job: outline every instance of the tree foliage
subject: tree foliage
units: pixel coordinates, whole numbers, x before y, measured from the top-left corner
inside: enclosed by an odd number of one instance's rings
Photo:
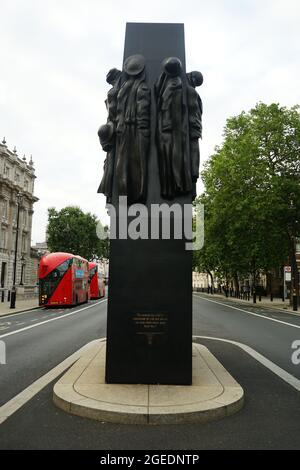
[[[268,272],[286,262],[289,256],[293,264],[295,238],[300,234],[300,116],[298,106],[288,109],[277,104],[267,105],[260,102],[255,108],[227,120],[223,144],[215,149],[215,152],[206,163],[202,174],[205,190],[199,199],[205,206],[205,247],[194,256],[194,264],[200,269],[206,267],[206,271],[213,270],[223,276],[233,278],[251,273],[254,277],[258,271]]]
[[[104,258],[108,258],[108,240],[99,240],[96,232],[97,220],[96,216],[89,213],[84,213],[78,206],[68,206],[58,211],[53,207],[48,209],[48,226],[47,230],[48,238],[47,240],[49,248],[52,252],[68,252],[79,255],[89,260]]]

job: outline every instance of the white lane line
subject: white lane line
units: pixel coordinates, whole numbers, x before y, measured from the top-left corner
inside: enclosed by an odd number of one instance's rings
[[[257,304],[253,304],[251,305],[256,305],[257,308],[265,308],[268,310],[272,310],[272,313],[278,315],[286,314],[289,315],[295,316],[299,318],[300,318],[300,313],[295,313],[289,310],[282,308],[283,309],[275,307],[272,308],[272,304],[266,306],[260,302],[255,303]],[[202,297],[200,293],[194,293],[192,294],[201,298],[205,299],[205,297]],[[233,302],[236,300],[228,298]],[[249,300],[248,305],[250,302]]]
[[[219,341],[229,343],[239,347],[260,363],[271,371],[294,388],[298,391],[300,391],[300,380],[268,359],[264,356],[252,348],[242,343],[231,340],[221,338],[205,336],[199,336],[193,335],[193,338],[206,339]]]
[[[247,310],[232,306],[228,304],[221,302],[216,301],[209,299],[207,299],[201,296],[197,295],[194,294],[195,297],[203,300],[221,305],[230,308],[249,314],[263,319],[265,320],[272,321],[278,323],[283,324],[287,326],[300,329],[300,325],[297,325],[293,324],[280,320],[268,317],[267,317],[263,315],[248,311]]]
[[[6,403],[0,407],[0,424],[2,423],[30,400],[45,387],[55,379],[61,374],[68,368],[86,352],[98,342],[104,339],[102,337],[101,339],[90,342],[81,348],[52,369]]]
[[[6,337],[31,329],[50,322],[63,319],[69,316],[93,307],[103,302],[107,301],[107,299],[105,299],[101,301],[88,306],[78,310],[73,311],[67,314],[61,315],[57,317],[53,318],[37,323],[33,325],[30,325],[26,327],[18,329],[8,333],[1,335],[0,334],[0,339]]]

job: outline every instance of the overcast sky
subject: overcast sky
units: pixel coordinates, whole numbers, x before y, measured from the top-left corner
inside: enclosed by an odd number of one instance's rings
[[[96,193],[102,174],[102,168],[105,155],[100,148],[97,135],[98,126],[106,121],[105,98],[109,88],[105,80],[106,72],[113,67],[122,68],[122,62],[126,22],[179,22],[185,24],[187,70],[201,70],[204,76],[204,84],[199,90],[204,104],[203,127],[203,140],[201,144],[202,163],[222,140],[222,130],[228,117],[249,109],[261,100],[267,103],[277,102],[288,107],[300,103],[300,0],[211,0],[133,1],[113,0],[0,0],[0,137],[5,136],[10,150],[16,145],[19,157],[33,155],[37,175],[35,193],[40,200],[35,204],[32,243],[44,241],[48,207],[54,206],[58,209],[70,204],[80,205],[82,209],[96,214],[103,222],[107,222],[104,196]]]

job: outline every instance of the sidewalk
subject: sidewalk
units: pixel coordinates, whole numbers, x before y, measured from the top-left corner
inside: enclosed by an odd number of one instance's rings
[[[38,298],[32,298],[34,299],[24,300],[20,300],[16,299],[16,308],[14,309],[10,309],[10,303],[6,301],[2,303],[1,301],[0,303],[0,317],[5,315],[10,314],[21,312],[28,310],[32,310],[36,308],[38,308]]]
[[[259,297],[257,295],[257,300],[256,304],[253,303],[253,299],[247,300],[238,299],[233,297],[227,297],[223,294],[216,293],[214,294],[208,294],[205,292],[199,292],[193,291],[194,294],[200,294],[212,299],[216,298],[216,299],[225,301],[228,300],[238,303],[242,305],[254,307],[260,307],[272,309],[280,311],[285,312],[296,314],[298,313],[300,317],[300,309],[298,306],[298,312],[294,311],[288,300],[284,302],[280,299],[276,298],[271,302],[270,298],[262,297],[262,301],[259,301]]]

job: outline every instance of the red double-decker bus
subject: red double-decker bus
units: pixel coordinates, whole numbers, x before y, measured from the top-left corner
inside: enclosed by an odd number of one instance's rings
[[[90,298],[93,299],[97,299],[101,298],[105,296],[105,287],[104,280],[101,275],[98,271],[98,267],[97,263],[93,262],[89,262],[90,278]]]
[[[42,257],[39,267],[39,305],[47,307],[56,306],[73,306],[84,302],[88,302],[90,296],[89,291],[89,268],[87,260],[78,256],[68,253],[57,252],[49,254]]]

